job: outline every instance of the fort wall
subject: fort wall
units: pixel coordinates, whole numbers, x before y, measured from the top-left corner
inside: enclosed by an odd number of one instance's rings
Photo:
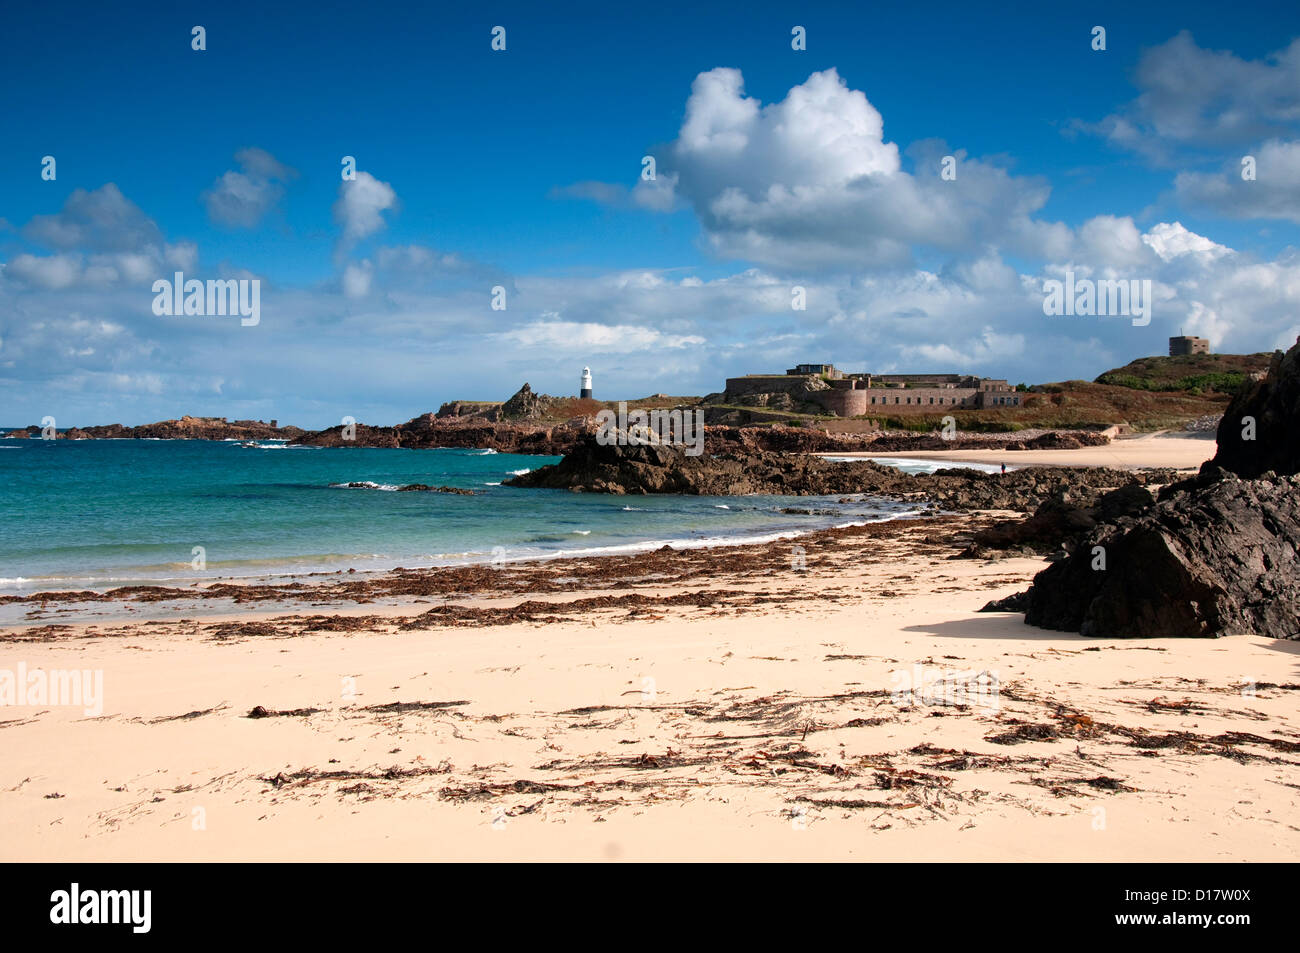
[[[858,375],[826,381],[819,376],[788,375],[754,375],[726,379],[726,397],[728,401],[738,401],[754,395],[788,394],[794,401],[814,403],[828,413],[844,418],[883,415],[942,413],[957,409],[975,410],[1021,405],[1021,396],[1011,389],[1005,380],[956,375]]]

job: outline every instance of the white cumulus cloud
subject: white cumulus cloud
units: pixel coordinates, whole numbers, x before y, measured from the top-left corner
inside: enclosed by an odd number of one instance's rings
[[[357,171],[355,179],[342,182],[334,209],[335,220],[342,226],[344,243],[353,244],[385,227],[383,212],[395,207],[397,196],[391,185],[376,178],[367,172]]]
[[[240,171],[230,170],[224,173],[202,197],[212,221],[228,226],[251,228],[260,223],[264,216],[278,204],[285,191],[283,183],[295,177],[297,173],[263,149],[251,147],[236,152],[235,158],[240,167]]]

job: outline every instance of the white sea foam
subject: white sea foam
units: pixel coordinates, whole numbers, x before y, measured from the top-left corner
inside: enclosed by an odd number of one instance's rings
[[[674,549],[688,549],[711,548],[764,543],[793,538],[804,535],[802,531],[782,531],[748,536],[730,536],[704,537],[693,539],[661,539],[569,550],[563,550],[547,555],[557,558],[584,556],[631,554],[657,550],[667,546]]]
[[[532,472],[532,468],[524,468],[521,469],[509,471],[510,475],[518,476],[526,474]]]
[[[930,474],[940,469],[953,468],[965,468],[987,473],[1000,472],[1001,465],[964,461],[914,458],[826,456],[822,459],[832,462],[859,462],[865,460],[910,472]],[[1008,473],[1017,467],[1007,466]]]
[[[679,539],[667,538],[547,553],[539,558],[555,558],[639,553],[660,549],[667,545],[674,549],[689,549],[714,548],[768,543],[784,539],[794,539],[816,531],[815,527],[804,530],[785,530],[745,535],[700,537],[693,539]],[[890,513],[874,518],[866,518],[841,524],[836,527],[844,527],[866,525],[922,514],[922,510],[916,509],[898,513]]]
[[[351,481],[342,483],[333,483],[329,485],[332,488],[363,489],[372,489],[386,491],[397,491],[400,486],[393,484],[381,484],[370,481]]]

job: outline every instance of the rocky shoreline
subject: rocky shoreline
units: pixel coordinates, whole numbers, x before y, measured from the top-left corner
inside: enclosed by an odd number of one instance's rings
[[[812,495],[871,494],[902,500],[926,501],[950,510],[997,509],[1028,512],[1047,501],[1083,492],[1092,497],[1121,487],[1165,484],[1177,477],[1173,470],[1123,471],[1100,468],[1029,467],[998,475],[965,468],[942,469],[932,474],[909,475],[896,468],[867,461],[836,462],[814,456],[758,450],[717,455],[689,456],[682,448],[663,445],[603,445],[593,436],[585,439],[559,463],[542,467],[504,481],[507,486],[630,495],[681,493],[691,495]]]
[[[678,493],[708,495],[767,494],[814,495],[861,493],[920,500],[951,510],[1013,510],[1032,515],[982,528],[960,555],[978,559],[1002,552],[1047,554],[1055,561],[1036,576],[1028,590],[986,608],[1024,612],[1026,624],[1103,637],[1211,637],[1247,633],[1300,640],[1300,343],[1275,356],[1266,377],[1250,385],[1233,400],[1218,426],[1216,456],[1194,478],[1178,481],[1176,471],[1119,472],[1105,469],[1029,468],[998,475],[954,468],[916,476],[865,461],[847,463],[749,448],[739,440],[722,455],[689,456],[679,447],[621,441],[607,446],[587,436],[562,461],[506,481],[506,485],[616,494]]]

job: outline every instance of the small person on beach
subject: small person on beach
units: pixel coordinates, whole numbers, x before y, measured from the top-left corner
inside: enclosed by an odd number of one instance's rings
[[[1002,463],[1001,464],[1001,475],[1005,475],[1006,471],[1006,467],[1004,462]]]

